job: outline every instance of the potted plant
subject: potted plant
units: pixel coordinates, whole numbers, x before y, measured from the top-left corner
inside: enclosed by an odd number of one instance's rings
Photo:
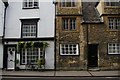
[[[42,68],[42,64],[45,68],[45,58],[42,56],[39,60],[38,58],[37,64],[37,68]]]
[[[47,42],[43,42],[43,45],[42,50],[44,51],[46,47],[50,46],[49,45]]]
[[[19,66],[18,68],[19,62],[19,60],[17,59],[14,61],[16,66],[15,65],[15,70],[18,71],[19,71]]]
[[[17,53],[20,53],[20,51],[23,47],[24,49],[25,42],[18,42],[16,49],[17,49]]]
[[[19,48],[23,48],[25,44],[25,42],[20,42],[18,43],[19,47]]]
[[[29,48],[32,47],[32,43],[33,42],[30,41],[26,42],[24,46],[25,48]]]

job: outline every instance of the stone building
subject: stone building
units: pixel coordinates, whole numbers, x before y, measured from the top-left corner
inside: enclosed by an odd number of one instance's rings
[[[81,70],[94,69],[94,68],[102,70],[105,69],[120,69],[120,37],[119,39],[120,31],[120,3],[118,2],[113,2],[115,3],[109,2],[81,2],[80,0],[76,2],[64,2],[67,0],[60,0],[56,5],[56,70]]]

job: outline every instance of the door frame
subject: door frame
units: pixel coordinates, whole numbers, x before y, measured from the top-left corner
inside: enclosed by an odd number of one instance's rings
[[[6,68],[8,67],[7,63],[8,65],[8,47],[15,47],[15,61],[16,59],[16,45],[4,45],[4,49],[3,62],[3,69],[9,70],[13,70],[11,69]],[[16,66],[16,62],[14,65],[14,70]]]
[[[99,48],[99,44],[88,44],[88,46],[87,47],[88,49],[87,49],[87,66],[88,68],[92,68],[92,66],[89,65],[89,47],[91,45],[97,46],[97,53],[95,53],[97,58],[97,63],[95,67],[98,67],[99,66],[99,63],[98,63],[99,61],[98,60],[99,60],[99,50],[98,49]],[[94,66],[93,67],[94,67]]]

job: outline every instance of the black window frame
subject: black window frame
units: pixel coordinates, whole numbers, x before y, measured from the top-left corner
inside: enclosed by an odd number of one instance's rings
[[[27,0],[24,0],[23,3],[23,9],[38,9],[39,7],[39,0],[32,0],[31,4],[32,4],[30,8],[30,4],[29,0],[25,1]],[[27,6],[26,7],[26,5],[27,5]],[[28,5],[29,5],[29,6],[28,7]],[[36,5],[38,6],[35,6]]]
[[[21,38],[37,38],[38,28],[37,30],[38,26],[38,22],[39,18],[37,19],[21,19]],[[35,37],[23,37],[23,25],[26,24],[35,24],[36,26],[36,33]]]

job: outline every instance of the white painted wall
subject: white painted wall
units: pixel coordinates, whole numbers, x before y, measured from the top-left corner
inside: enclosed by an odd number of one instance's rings
[[[51,41],[47,43],[51,44],[49,45],[50,46],[46,48],[45,56],[46,62],[45,67],[46,65],[46,69],[54,69],[54,59],[55,61],[54,56],[54,41]]]
[[[4,24],[3,26],[4,22],[4,8],[5,8],[3,3],[2,0],[0,0],[0,69],[4,68],[3,67],[3,44],[1,43],[2,41],[3,32],[3,28]]]
[[[4,23],[3,24],[4,20],[4,5],[2,1],[3,0],[0,0],[0,36],[3,36],[3,25]]]
[[[38,34],[37,32],[38,35],[36,35],[40,38],[46,37],[44,38],[50,37],[54,37],[54,15],[55,17],[54,13],[55,15],[54,9],[54,5],[52,0],[51,1],[49,0],[49,2],[40,2],[39,5],[39,9],[22,9],[23,4],[21,3],[23,2],[16,2],[14,1],[16,0],[12,0],[15,2],[10,2],[9,3],[9,7],[8,5],[6,17],[7,18],[6,22],[5,37],[6,38],[21,38],[21,23],[20,19],[36,18],[40,18],[39,22],[38,23],[38,32],[37,30]],[[54,41],[49,41],[47,42],[51,45],[46,49],[46,69],[54,69]],[[21,69],[25,69],[25,66],[24,65],[20,65],[20,66]],[[16,42],[9,42],[6,44],[16,44]]]
[[[6,19],[7,17],[6,26],[5,38],[20,38],[21,36],[21,23],[20,19],[27,18],[40,18],[39,22],[38,23],[38,36],[39,38],[42,37],[40,38],[45,37],[54,37],[54,5],[52,1],[50,3],[50,1],[48,2],[40,2],[39,5],[39,9],[22,9],[23,3],[21,2],[9,2],[9,7],[7,9],[7,14]]]
[[[0,44],[0,69],[4,68],[3,67],[3,46],[1,42]]]

